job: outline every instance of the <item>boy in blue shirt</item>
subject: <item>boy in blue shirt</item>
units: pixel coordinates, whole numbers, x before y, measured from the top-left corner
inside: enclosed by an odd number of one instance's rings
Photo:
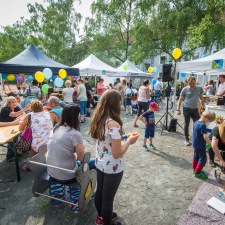
[[[127,94],[126,99],[126,115],[128,115],[128,110],[130,110],[131,116],[133,116],[132,111],[131,99],[130,94]]]
[[[146,142],[149,137],[150,144],[150,147],[153,149],[155,149],[154,144],[153,146],[152,141],[154,137],[155,127],[155,123],[154,112],[159,109],[156,102],[151,102],[148,110],[145,112],[139,117],[141,121],[145,124],[145,135],[143,141],[143,146],[142,148],[147,151],[149,150],[146,145]],[[145,121],[144,119],[145,117]]]
[[[211,111],[205,111],[204,113],[203,111],[201,118],[194,123],[193,130],[192,145],[194,149],[193,164],[193,173],[195,177],[203,179],[207,179],[208,177],[204,172],[203,170],[202,170],[206,163],[207,158],[206,151],[206,143],[211,146],[211,143],[209,138],[207,134],[207,130],[206,125],[215,120],[215,113]]]

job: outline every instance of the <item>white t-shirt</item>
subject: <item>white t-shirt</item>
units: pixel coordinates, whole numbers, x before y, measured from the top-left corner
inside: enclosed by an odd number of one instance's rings
[[[225,92],[225,81],[224,83],[220,83],[219,87],[218,85],[217,94],[220,95],[221,95],[224,90]],[[223,96],[225,96],[224,94]]]
[[[157,82],[154,87],[155,90],[161,90],[160,86],[161,87],[163,88],[163,83],[158,81]]]
[[[74,90],[73,88],[64,88],[63,91],[65,94],[64,98],[64,102],[68,102],[72,103],[73,101],[73,97],[72,99]]]
[[[119,127],[107,129],[105,128],[105,139],[102,141],[96,140],[96,155],[95,166],[101,171],[108,174],[114,174],[122,172],[124,169],[124,160],[123,156],[117,159],[114,158],[112,154],[111,139],[116,140],[120,139],[121,141],[121,128],[119,125]],[[113,120],[111,119],[107,119],[105,123],[105,127],[108,121]]]

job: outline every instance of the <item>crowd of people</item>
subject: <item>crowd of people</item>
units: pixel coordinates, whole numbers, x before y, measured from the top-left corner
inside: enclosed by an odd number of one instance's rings
[[[20,123],[19,130],[23,131],[29,126],[32,131],[32,140],[29,152],[29,157],[36,155],[41,145],[47,144],[48,153],[47,158],[47,163],[59,167],[76,171],[83,161],[84,155],[83,137],[80,132],[80,123],[84,123],[86,117],[91,117],[90,128],[88,133],[96,142],[96,157],[89,160],[89,168],[97,170],[97,189],[95,195],[95,204],[98,215],[96,219],[96,224],[122,224],[119,222],[115,222],[117,215],[113,210],[113,201],[123,176],[124,164],[124,155],[131,144],[135,143],[139,137],[139,134],[130,136],[124,143],[122,137],[124,133],[123,122],[120,116],[122,103],[127,115],[130,108],[132,116],[131,99],[130,93],[125,92],[128,88],[132,88],[132,81],[126,82],[128,80],[117,78],[115,84],[110,84],[108,89],[104,86],[102,77],[99,81],[96,87],[97,98],[94,102],[94,95],[88,78],[86,76],[83,80],[79,79],[65,82],[65,87],[62,91],[62,99],[60,99],[59,93],[55,93],[52,87],[48,88],[48,92],[44,97],[38,85],[38,82],[34,79],[31,85],[22,85],[23,93],[20,88],[14,93],[10,93],[4,106],[2,107],[0,115],[0,126],[5,126],[16,125]],[[193,172],[195,177],[206,179],[207,175],[202,170],[206,162],[206,144],[213,144],[208,148],[209,160],[212,166],[215,154],[221,162],[222,167],[225,167],[225,154],[220,155],[220,150],[225,151],[225,122],[213,129],[211,139],[207,135],[206,125],[215,120],[215,114],[210,111],[205,111],[203,96],[203,88],[197,85],[195,77],[191,76],[186,79],[187,87],[182,83],[178,86],[179,98],[177,106],[177,114],[181,116],[181,103],[183,105],[185,145],[190,146],[189,135],[189,129],[190,117],[194,122],[192,144],[194,149],[193,166]],[[140,87],[138,91],[137,99],[138,103],[138,110],[134,120],[133,127],[138,128],[137,122],[139,118],[145,125],[145,134],[143,138],[143,149],[148,151],[147,142],[149,138],[149,148],[156,149],[152,142],[155,135],[155,118],[154,114],[158,109],[157,103],[153,101],[147,106],[153,89],[150,86],[150,81],[146,79]],[[51,168],[48,168],[48,172],[52,179],[60,183],[68,183],[76,179],[73,174]],[[204,87],[206,93],[220,95],[225,95],[225,75],[220,78],[221,83],[216,92],[214,88],[214,82],[210,80]],[[159,77],[155,87],[155,95],[160,98],[163,90],[174,92],[174,86],[170,87],[168,82],[165,89]],[[9,141],[6,162],[15,162],[13,147],[13,143]],[[21,102],[19,94],[23,94],[32,97],[31,101],[27,103],[26,98]],[[25,166],[20,169],[25,171],[29,171],[29,167]],[[199,99],[201,103],[201,112],[199,113],[198,109]],[[91,104],[95,109],[92,116],[91,115]]]

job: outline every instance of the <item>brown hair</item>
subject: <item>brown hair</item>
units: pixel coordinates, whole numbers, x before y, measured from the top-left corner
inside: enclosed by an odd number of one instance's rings
[[[219,132],[220,138],[223,140],[221,141],[225,141],[225,121],[223,121],[219,126]]]
[[[43,104],[37,99],[31,101],[31,106],[30,107],[31,111],[35,113],[40,112],[44,111],[43,110]]]
[[[73,78],[72,83],[76,83],[77,85],[77,81],[78,80],[74,79]]]
[[[122,129],[123,123],[120,117],[121,110],[120,103],[121,98],[120,94],[116,90],[110,89],[109,89],[105,91],[101,97],[93,116],[91,120],[89,133],[93,139],[97,139],[101,141],[104,139],[105,133],[105,123],[108,117],[114,120],[120,124],[122,132],[124,130]]]
[[[219,75],[219,77],[221,77],[225,79],[225,75]]]
[[[192,82],[196,82],[196,78],[194,76],[190,76],[187,78],[187,82],[188,84]]]
[[[209,80],[208,83],[208,84],[213,85],[214,85],[214,81],[213,80]]]

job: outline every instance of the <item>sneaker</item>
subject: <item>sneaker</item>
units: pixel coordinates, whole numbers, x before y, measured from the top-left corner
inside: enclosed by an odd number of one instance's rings
[[[149,148],[156,149],[154,145],[152,144],[148,145],[151,147]]]
[[[144,150],[148,151],[149,150],[146,145],[142,147]]]
[[[90,113],[88,113],[87,112],[86,117],[90,117]]]
[[[112,225],[123,225],[119,222],[114,221],[113,220]]]
[[[201,170],[201,173],[204,174],[205,174],[204,170]],[[193,168],[193,173],[194,175],[195,171]]]
[[[96,225],[103,225],[103,218],[98,216],[97,215],[96,221]],[[112,221],[116,220],[117,216],[117,215],[114,211],[112,214]],[[112,222],[112,224],[113,224],[113,223]]]
[[[214,160],[210,159],[208,160],[208,164],[210,167],[214,167],[215,165],[214,164]]]
[[[185,145],[187,146],[191,146],[191,143],[187,140],[185,140]]]
[[[127,113],[126,115],[128,115]]]
[[[208,179],[208,176],[206,174],[200,173],[198,174],[194,172],[194,177],[202,179]]]
[[[79,123],[84,123],[84,119],[83,119],[79,121],[81,122]]]

